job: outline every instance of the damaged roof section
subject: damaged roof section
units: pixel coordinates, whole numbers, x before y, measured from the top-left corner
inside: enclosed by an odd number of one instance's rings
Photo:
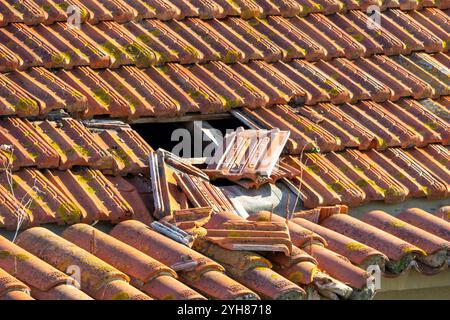
[[[281,131],[277,129],[267,130],[244,130],[241,126],[235,131],[226,135],[223,141],[213,157],[208,163],[207,169],[203,170],[211,179],[224,178],[233,181],[245,186],[257,186],[269,182],[273,183],[277,180],[286,177],[292,178],[300,173],[287,165],[279,164],[279,158],[289,137],[289,131]]]
[[[171,153],[162,149],[156,151],[152,152],[148,155],[149,159],[151,184],[154,206],[154,211],[153,215],[159,219],[172,215],[175,210],[188,209],[188,198],[195,207],[208,207],[212,205],[205,202],[203,206],[198,204],[183,187],[182,180],[177,176],[181,173],[194,178],[209,184],[209,179],[207,175],[197,168]],[[216,187],[211,186],[211,190]],[[194,192],[193,188],[190,192]]]

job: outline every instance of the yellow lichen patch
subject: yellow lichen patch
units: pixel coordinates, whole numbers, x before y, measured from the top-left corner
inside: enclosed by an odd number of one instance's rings
[[[357,242],[349,242],[346,246],[346,248],[350,251],[363,251],[367,249],[367,246],[361,243]]]
[[[9,251],[5,250],[0,250],[0,259],[4,259],[12,255],[11,254]]]
[[[53,54],[51,58],[52,62],[53,62],[57,64],[66,63],[66,64],[70,63],[71,59],[71,55],[68,53],[60,52],[62,53]]]
[[[98,89],[93,90],[94,96],[99,102],[105,106],[109,106],[111,102],[111,98],[108,91],[106,89],[102,88],[98,88]]]
[[[405,227],[406,224],[404,222],[400,221],[392,221],[391,220],[390,225],[397,228],[401,228]]]
[[[120,293],[116,293],[112,298],[112,300],[129,300],[131,298],[129,294],[125,292],[118,292]]]
[[[303,274],[300,272],[295,272],[289,275],[289,280],[290,280],[295,283],[297,284],[301,284],[303,279]]]
[[[73,149],[77,152],[83,156],[88,157],[92,154],[91,153],[89,150],[82,146],[75,144],[74,146],[73,144]]]
[[[56,213],[57,217],[61,219],[64,223],[70,224],[75,223],[81,221],[82,215],[81,210],[71,203],[63,203],[58,206]]]
[[[164,296],[163,295],[162,300],[174,300],[176,299],[174,295],[169,294]]]
[[[25,112],[29,114],[34,113],[34,112],[39,110],[39,107],[37,102],[33,99],[32,98],[20,97],[18,101],[15,105],[15,109],[20,111]]]
[[[29,259],[30,257],[30,256],[24,253],[23,254],[19,254],[15,255],[15,258],[20,261],[25,261]]]
[[[336,192],[341,193],[345,191],[345,187],[338,181],[331,183],[327,185],[328,188]]]

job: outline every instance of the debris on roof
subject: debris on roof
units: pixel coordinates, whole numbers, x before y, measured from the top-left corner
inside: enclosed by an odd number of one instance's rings
[[[219,149],[213,159],[209,162],[206,170],[203,170],[212,178],[226,178],[232,181],[238,181],[244,179],[251,180],[259,184],[261,179],[272,179],[268,181],[274,182],[278,179],[288,176],[292,179],[298,172],[289,173],[284,166],[282,169],[278,164],[279,158],[283,150],[289,136],[289,131],[281,131],[277,129],[269,130],[244,130],[241,126],[235,131],[224,136],[223,151]],[[272,174],[276,177],[274,180]]]

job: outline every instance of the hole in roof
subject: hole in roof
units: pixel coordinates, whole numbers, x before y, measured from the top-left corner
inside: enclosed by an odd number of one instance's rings
[[[155,150],[161,148],[170,151],[182,141],[179,130],[177,134],[176,129],[186,129],[190,136],[191,150],[194,150],[194,122],[201,126],[201,128],[206,129],[210,128],[219,130],[224,137],[228,129],[229,130],[235,130],[241,126],[247,129],[247,127],[234,117],[228,119],[201,121],[171,122],[157,122],[133,124],[130,126]],[[203,134],[202,148],[204,148],[212,142]]]

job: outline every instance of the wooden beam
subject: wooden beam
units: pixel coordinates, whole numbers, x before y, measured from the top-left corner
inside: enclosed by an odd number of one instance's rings
[[[234,117],[229,113],[218,113],[214,114],[190,114],[178,117],[147,117],[139,118],[130,122],[132,124],[158,123],[170,123],[183,122],[200,121],[223,120],[227,119],[231,119]]]

